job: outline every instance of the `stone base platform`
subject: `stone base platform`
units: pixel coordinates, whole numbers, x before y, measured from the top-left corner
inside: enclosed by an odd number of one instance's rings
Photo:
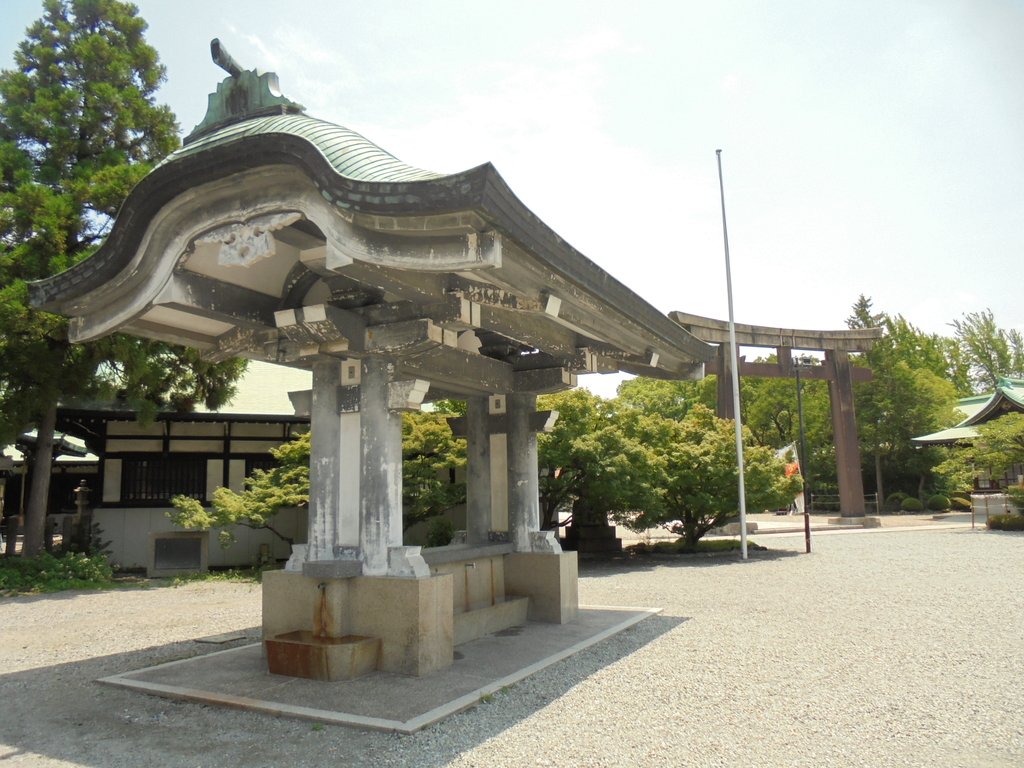
[[[326,723],[406,733],[412,733],[471,706],[490,695],[630,627],[661,610],[640,608],[580,608],[575,621],[565,624],[529,623],[457,646],[453,665],[439,672],[420,677],[378,671],[344,682],[324,682],[270,674],[258,643],[104,678],[100,682],[164,697]]]
[[[833,517],[828,519],[828,525],[847,526],[857,526],[865,528],[873,528],[882,527],[881,519],[877,517],[854,517]]]

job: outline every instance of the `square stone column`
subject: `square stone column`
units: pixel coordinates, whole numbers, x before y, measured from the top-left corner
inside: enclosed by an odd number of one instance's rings
[[[536,395],[518,393],[467,399],[467,416],[448,419],[454,435],[467,438],[467,502],[469,541],[475,544],[486,543],[489,531],[509,531],[509,539],[518,552],[562,552],[554,531],[539,531],[539,485],[537,447],[537,431],[551,431],[558,414],[554,411],[536,412]]]
[[[490,500],[491,512],[490,529],[494,531],[509,531],[508,498],[508,476],[506,427],[496,431],[493,425],[489,429],[489,442],[490,460],[489,464],[490,484]],[[507,411],[505,395],[492,395],[488,400],[488,412],[492,422],[495,417],[504,417]]]
[[[402,523],[402,428],[401,411],[419,409],[430,385],[420,380],[395,381],[396,366],[392,360],[381,357],[369,357],[362,360],[361,384],[359,389],[360,419],[360,555],[363,575],[423,578],[431,574],[420,553],[420,547],[404,547]]]
[[[467,435],[467,478],[466,482],[467,540],[470,545],[479,546],[487,543],[491,525],[491,452],[488,407],[488,396],[482,395],[467,398]]]
[[[340,459],[341,423],[339,415],[338,389],[340,385],[341,367],[339,362],[325,362],[312,365],[312,383],[310,480],[309,513],[306,560],[325,560],[334,558],[340,524],[338,512],[342,495]]]
[[[354,402],[352,392],[358,392],[359,363],[351,360],[342,362],[320,362],[313,365],[313,391],[289,393],[295,399],[297,410],[309,412],[311,423],[310,493],[307,545],[296,545],[291,567],[300,567],[302,562],[330,560],[342,556],[354,557],[359,545],[360,512],[359,508],[360,468],[360,420],[357,398]]]
[[[507,395],[507,456],[508,478],[509,532],[511,542],[517,552],[532,552],[531,534],[539,531],[539,477],[536,434],[531,428],[530,418],[536,409],[536,395],[513,393]]]
[[[388,407],[388,388],[394,375],[394,364],[381,358],[369,357],[362,360],[362,377],[360,389],[361,442],[360,533],[360,544],[364,575],[388,575],[388,549],[402,545],[402,482],[401,415]]]

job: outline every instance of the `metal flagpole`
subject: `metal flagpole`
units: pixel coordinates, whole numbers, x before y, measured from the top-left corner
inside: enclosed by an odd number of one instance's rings
[[[739,360],[736,340],[729,250],[721,159],[722,149],[716,150],[720,187],[728,303],[730,351],[732,356],[732,383],[736,449],[738,466],[738,495],[739,501],[741,557],[744,561],[748,558],[744,469],[738,364]]]

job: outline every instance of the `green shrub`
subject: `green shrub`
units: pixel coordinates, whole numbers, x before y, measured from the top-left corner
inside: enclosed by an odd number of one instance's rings
[[[451,543],[455,530],[452,521],[445,517],[439,517],[434,519],[431,523],[427,533],[426,539],[428,547],[435,547],[446,546]]]
[[[896,492],[887,496],[883,504],[883,509],[886,511],[897,511],[901,509],[902,502],[908,497],[906,493],[900,492]]]
[[[927,501],[927,508],[932,511],[945,511],[949,509],[951,505],[950,499],[946,496],[941,494],[936,494],[929,497]]]
[[[741,548],[741,542],[736,539],[702,539],[687,547],[683,537],[673,541],[660,541],[650,544],[640,543],[626,548],[633,554],[712,554],[735,551],[739,552]],[[748,550],[753,551],[767,550],[767,548],[748,540]]]
[[[950,496],[951,507],[962,510],[970,511],[972,504],[969,495],[963,494],[958,494]]]
[[[1010,485],[1007,489],[1007,494],[1011,503],[1019,510],[1024,509],[1024,486],[1018,485]]]
[[[905,512],[921,512],[924,508],[924,504],[917,498],[908,496],[901,501],[900,509]]]
[[[1024,515],[1012,513],[1006,514],[990,514],[987,519],[987,527],[992,530],[1015,531],[1024,531]]]
[[[87,555],[79,553],[71,553],[58,557],[45,552],[34,558],[13,557],[0,560],[0,592],[53,592],[71,589],[98,589],[108,587],[112,584],[113,570],[103,555]]]

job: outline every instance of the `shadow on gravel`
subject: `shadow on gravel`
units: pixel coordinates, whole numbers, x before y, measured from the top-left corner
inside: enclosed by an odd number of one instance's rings
[[[686,617],[653,615],[629,628],[500,691],[473,706],[419,732],[408,735],[362,730],[352,727],[313,724],[309,722],[161,698],[96,683],[99,678],[254,642],[259,636],[259,627],[244,630],[247,639],[220,645],[183,641],[146,649],[0,675],[0,696],[18,715],[0,719],[0,763],[10,759],[32,760],[31,756],[91,768],[126,765],[249,767],[256,765],[321,765],[320,760],[308,761],[311,754],[350,766],[378,766],[384,764],[406,768],[437,768],[529,718],[596,673],[635,652],[686,622]]]
[[[0,674],[0,700],[6,703],[9,712],[0,720],[0,762],[35,754],[63,764],[101,768],[112,765],[185,765],[203,761],[209,750],[190,729],[195,727],[196,715],[205,708],[122,691],[97,684],[96,679],[149,665],[193,657],[256,641],[262,629],[254,627],[237,632],[246,638],[225,644],[198,642],[201,638],[77,661]],[[29,597],[30,601],[67,599],[77,593],[59,593]],[[171,759],[160,759],[170,740],[180,741],[180,753],[172,749]],[[111,633],[128,624],[124,617],[111,616]],[[65,643],[75,644],[75,637],[66,637]],[[231,759],[215,764],[228,765]]]
[[[750,567],[758,562],[782,560],[801,556],[805,553],[794,550],[769,550],[748,550],[748,560],[745,564],[737,553],[681,555],[669,554],[637,554],[627,553],[611,556],[584,556],[579,559],[579,573],[581,577],[598,578],[609,577],[631,572],[646,572],[661,568],[709,568]]]

